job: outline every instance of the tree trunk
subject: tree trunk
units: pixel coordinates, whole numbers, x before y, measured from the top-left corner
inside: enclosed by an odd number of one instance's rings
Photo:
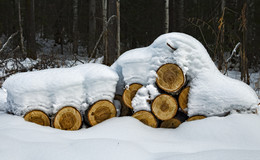
[[[76,108],[69,106],[65,107],[64,107],[56,113],[53,123],[54,128],[56,128],[64,130],[79,130],[82,125],[82,117],[80,113]]]
[[[120,56],[121,52],[121,48],[120,43],[121,45],[120,32],[120,0],[117,0],[117,58]]]
[[[104,64],[107,64],[108,62],[108,46],[107,31],[107,0],[102,0],[102,6],[103,12],[102,10],[103,16],[102,14],[103,18],[103,33],[104,31],[103,40],[103,50],[104,60]]]
[[[132,84],[129,86],[130,87],[124,90],[122,98],[125,105],[131,109],[133,109],[133,108],[131,104],[132,99],[134,98],[136,93],[142,86],[143,85],[135,83],[133,84]]]
[[[131,116],[137,119],[143,123],[154,128],[155,128],[159,125],[158,124],[157,120],[151,112],[145,111],[140,111],[136,112]]]
[[[79,34],[78,29],[78,0],[73,0],[73,54],[78,54],[78,38]]]
[[[178,105],[176,99],[171,96],[166,94],[162,94],[158,96],[153,100],[151,108],[152,110],[152,112],[158,119],[163,120],[168,120],[172,118],[176,115],[178,109]]]
[[[86,112],[86,117],[87,123],[91,126],[93,126],[106,120],[110,118],[116,117],[117,112],[115,107],[114,104],[107,100],[100,100],[92,105]]]
[[[108,25],[107,32],[108,39],[107,62],[106,64],[109,66],[113,64],[117,57],[117,26],[116,19],[111,19],[111,20]],[[113,16],[117,15],[116,0],[109,0],[108,3],[108,16],[109,18]]]
[[[184,0],[179,0],[178,13],[178,25],[179,23],[178,30],[181,32],[183,32],[184,28]]]
[[[24,48],[24,42],[23,44],[24,40],[23,33],[22,22],[21,13],[20,0],[18,0],[18,13],[19,25],[20,39],[20,49],[22,53],[23,58],[25,55],[26,57],[25,53]]]
[[[27,48],[27,56],[28,58],[37,59],[36,49],[35,34],[35,19],[34,4],[34,0],[27,0],[25,1],[26,5],[26,30]]]
[[[27,121],[31,122],[44,126],[50,126],[50,120],[46,113],[42,112],[44,111],[37,110],[33,110],[25,114],[24,119]]]
[[[168,33],[169,31],[169,0],[165,0],[165,24],[164,29],[165,27],[165,33]]]
[[[169,93],[177,93],[181,88],[184,84],[185,82],[185,78],[183,73],[180,67],[175,64],[164,64],[166,65],[162,65],[157,71],[157,75],[156,82],[159,88]]]
[[[90,57],[93,50],[95,46],[96,38],[96,0],[90,0],[89,5],[89,32],[88,49],[88,53],[89,57]],[[96,57],[96,54],[95,51],[93,57]]]

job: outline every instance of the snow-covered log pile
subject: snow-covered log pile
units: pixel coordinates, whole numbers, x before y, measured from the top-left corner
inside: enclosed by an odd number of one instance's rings
[[[7,98],[6,111],[18,115],[23,115],[25,120],[48,126],[66,130],[76,130],[81,127],[84,119],[87,126],[93,126],[107,119],[117,116],[127,116],[131,115],[146,124],[153,127],[175,128],[179,126],[182,122],[200,119],[210,116],[224,116],[233,111],[254,113],[257,109],[259,100],[255,92],[247,85],[243,82],[226,77],[220,73],[211,59],[203,45],[191,36],[181,33],[169,33],[158,37],[150,46],[131,50],[126,52],[110,67],[98,64],[86,64],[71,68],[57,69],[51,69],[40,71],[25,73],[19,73],[7,79],[3,84],[3,88],[7,90]]]
[[[49,120],[46,117],[55,115],[53,126],[56,128],[67,129],[77,129],[81,126],[82,122],[81,114],[85,114],[85,112],[91,111],[90,115],[95,116],[99,122],[111,116],[115,116],[116,111],[114,106],[112,103],[114,98],[118,77],[117,73],[107,66],[99,64],[85,64],[70,68],[66,68],[50,69],[39,71],[23,73],[20,73],[10,77],[4,82],[3,86],[7,91],[7,101],[6,110],[11,113],[18,115],[25,115],[26,120],[48,125],[50,124]],[[103,109],[101,104],[112,104],[107,108]],[[73,123],[64,124],[71,120]],[[99,116],[98,114],[105,114],[105,118],[104,115]],[[110,111],[114,113],[110,115]],[[75,124],[77,127],[73,128]]]
[[[259,100],[254,90],[244,83],[240,81],[232,79],[223,75],[216,67],[202,44],[194,38],[188,35],[181,33],[170,33],[162,35],[155,40],[150,46],[131,50],[125,53],[111,66],[119,74],[119,81],[117,87],[117,94],[123,95],[123,100],[126,106],[133,109],[134,114],[133,116],[145,123],[153,127],[157,125],[158,120],[163,121],[162,126],[173,126],[190,117],[188,120],[200,119],[209,116],[223,116],[233,111],[246,112],[255,112],[258,106]],[[184,114],[188,114],[186,118]],[[177,112],[182,110],[182,113]],[[167,89],[174,87],[174,89]]]

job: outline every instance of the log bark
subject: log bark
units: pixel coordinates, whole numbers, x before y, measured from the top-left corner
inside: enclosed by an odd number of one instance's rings
[[[123,101],[125,105],[131,109],[133,109],[132,105],[131,104],[132,99],[134,98],[136,93],[142,86],[141,84],[135,83],[133,84],[131,84],[128,89],[125,89],[123,93]]]
[[[198,116],[193,116],[188,118],[186,121],[191,121],[198,120],[206,118],[205,116],[197,115]]]
[[[44,111],[37,110],[33,110],[25,114],[24,119],[27,121],[31,122],[44,126],[50,126],[50,120],[46,113],[42,112]]]
[[[179,120],[175,118],[171,118],[173,119],[166,120],[161,123],[160,128],[177,128],[182,122]]]
[[[86,112],[87,121],[90,126],[93,126],[106,120],[110,118],[116,117],[117,112],[115,107],[114,104],[107,100],[100,100],[93,104]]]
[[[162,94],[158,96],[157,96],[152,103],[151,110],[152,108],[152,112],[158,119],[163,120],[168,120],[172,118],[176,115],[178,109],[178,105],[176,99],[171,96],[166,94]]]
[[[182,70],[178,65],[174,64],[163,64],[157,71],[158,78],[157,76],[156,81],[156,82],[159,88],[169,93],[175,93],[179,91],[181,89],[185,82],[185,78]]]
[[[178,99],[179,105],[183,112],[187,114],[188,105],[187,107],[188,101],[188,96],[190,88],[191,87],[187,87],[183,89],[179,95]]]
[[[154,128],[156,128],[158,125],[158,123],[156,119],[152,113],[147,111],[140,111],[136,112],[131,116],[137,119],[143,123]]]
[[[54,128],[65,130],[77,130],[81,128],[82,124],[82,117],[79,111],[75,108],[71,106],[66,106],[61,109],[56,113],[53,124]]]

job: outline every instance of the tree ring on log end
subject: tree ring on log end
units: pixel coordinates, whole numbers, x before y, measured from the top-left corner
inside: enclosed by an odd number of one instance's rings
[[[188,106],[187,107],[188,101],[188,96],[190,88],[191,87],[187,87],[183,89],[179,95],[178,99],[179,105],[183,112],[187,114],[187,110]]]
[[[151,112],[145,111],[140,111],[136,112],[131,116],[137,119],[143,123],[154,128],[158,127],[157,126],[157,121],[153,114]]]
[[[162,94],[158,96],[157,96],[152,103],[152,111],[157,118],[161,120],[168,120],[172,118],[176,115],[178,109],[178,105],[176,99],[171,96],[166,94]]]
[[[181,121],[175,118],[171,118],[173,119],[166,120],[161,123],[160,128],[177,128],[181,123]]]
[[[184,84],[185,82],[185,78],[182,70],[178,65],[174,64],[163,64],[157,71],[157,75],[156,82],[159,88],[160,88],[165,91],[169,93],[177,92]]]
[[[50,120],[46,113],[42,112],[44,111],[37,110],[33,110],[25,114],[24,119],[27,121],[31,122],[44,126],[50,126]]]
[[[65,130],[76,130],[80,129],[80,128],[82,124],[82,117],[79,111],[75,108],[71,106],[66,106],[59,110],[55,116],[53,125],[54,127],[55,128]]]
[[[130,85],[129,88],[124,90],[122,98],[125,105],[131,109],[133,109],[132,105],[131,104],[132,100],[135,96],[136,92],[142,87],[142,85],[137,83],[134,83]]]
[[[88,121],[91,126],[93,126],[106,120],[110,118],[115,117],[117,112],[115,107],[114,104],[107,100],[100,100],[91,106],[89,110],[87,111],[87,115]]]
[[[207,117],[200,115],[196,115],[198,116],[193,116],[188,118],[186,121],[191,121],[198,120],[206,118]]]

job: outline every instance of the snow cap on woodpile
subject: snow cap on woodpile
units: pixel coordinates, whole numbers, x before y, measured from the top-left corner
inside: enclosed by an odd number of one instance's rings
[[[117,93],[122,94],[124,87],[133,83],[139,83],[145,86],[150,84],[154,85],[156,78],[156,70],[162,65],[168,63],[172,63],[176,64],[180,67],[190,83],[190,92],[188,102],[188,112],[189,116],[196,115],[203,115],[208,116],[225,114],[226,113],[233,110],[241,110],[242,107],[245,110],[250,110],[255,108],[259,102],[259,99],[253,89],[243,82],[229,78],[219,72],[204,46],[196,39],[186,34],[173,32],[159,36],[151,45],[147,47],[134,49],[126,52],[111,66],[119,74],[119,81],[117,85]],[[139,104],[136,101],[135,104]]]
[[[117,73],[107,66],[99,64],[85,64],[70,68],[64,68],[48,69],[39,71],[20,73],[14,75],[10,77],[4,82],[3,86],[7,91],[7,111],[11,112],[17,115],[22,115],[31,110],[39,109],[49,114],[54,114],[61,108],[65,106],[73,106],[83,113],[87,108],[88,106],[99,100],[105,99],[111,101],[113,100],[118,79]]]

